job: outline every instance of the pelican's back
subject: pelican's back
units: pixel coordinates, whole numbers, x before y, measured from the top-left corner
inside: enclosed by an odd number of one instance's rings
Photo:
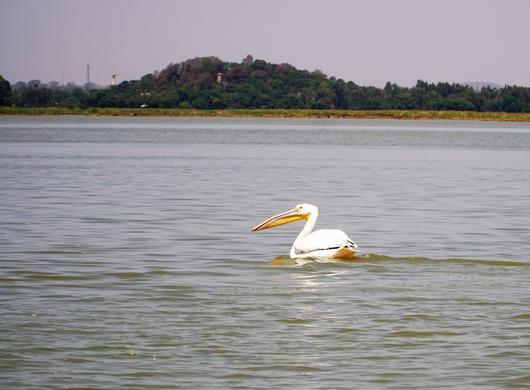
[[[305,254],[316,251],[322,250],[337,249],[346,247],[355,249],[357,246],[342,230],[332,229],[327,229],[323,230],[317,230],[298,240],[294,243],[295,253]]]

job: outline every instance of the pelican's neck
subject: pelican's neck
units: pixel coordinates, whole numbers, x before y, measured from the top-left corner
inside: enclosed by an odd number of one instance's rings
[[[295,247],[298,241],[302,239],[312,232],[313,229],[316,223],[318,216],[318,210],[314,210],[308,215],[306,223],[303,228],[298,235],[291,248],[290,253],[290,258],[294,258],[296,254]]]

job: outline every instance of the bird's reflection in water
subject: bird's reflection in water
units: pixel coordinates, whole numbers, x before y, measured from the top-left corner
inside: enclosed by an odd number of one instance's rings
[[[291,258],[288,256],[282,255],[274,258],[268,262],[268,265],[272,267],[293,266],[302,266],[307,264],[328,263],[351,263],[360,262],[366,259],[360,255],[352,258],[340,259],[318,258]]]

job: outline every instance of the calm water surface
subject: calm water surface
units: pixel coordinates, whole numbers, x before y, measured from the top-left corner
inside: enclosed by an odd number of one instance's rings
[[[530,125],[462,122],[301,120],[0,117],[0,381],[2,389],[85,388],[330,388],[530,388]],[[320,206],[319,228],[342,228],[359,244],[361,253],[358,261],[297,264],[286,257],[301,224],[293,224],[261,233],[250,233],[250,228],[268,216],[289,209],[302,201]]]

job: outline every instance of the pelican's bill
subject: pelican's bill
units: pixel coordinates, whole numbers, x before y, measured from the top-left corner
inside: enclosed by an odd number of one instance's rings
[[[253,228],[252,227],[252,231],[258,231],[267,229],[282,225],[296,221],[309,218],[309,214],[300,213],[297,209],[294,209],[274,216],[269,218]]]

